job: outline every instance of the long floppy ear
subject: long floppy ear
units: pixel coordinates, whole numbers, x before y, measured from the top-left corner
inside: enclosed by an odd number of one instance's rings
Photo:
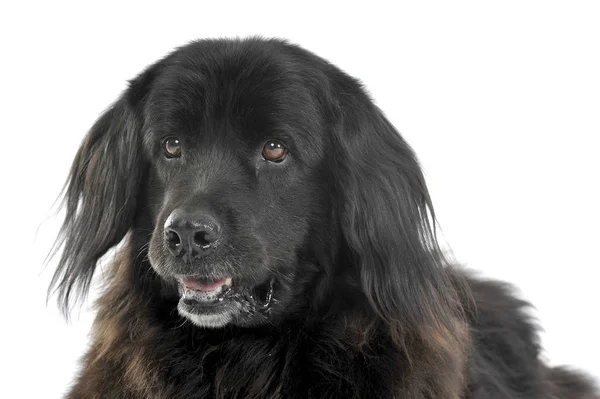
[[[142,171],[142,154],[140,128],[140,119],[131,103],[131,98],[136,96],[132,87],[125,94],[100,116],[85,138],[75,157],[66,185],[63,204],[66,208],[66,216],[54,249],[62,248],[62,253],[48,292],[58,291],[59,306],[67,317],[72,299],[83,299],[87,294],[97,261],[111,248],[119,243],[131,227],[135,214],[136,202]]]
[[[389,328],[391,337],[398,346],[406,346],[406,340],[415,337],[435,346],[448,344],[455,339],[457,324],[461,324],[463,317],[451,271],[447,268],[435,237],[435,218],[430,198],[420,166],[412,150],[382,113],[372,102],[356,82],[337,90],[339,99],[338,120],[335,137],[337,181],[341,230],[355,264],[359,264],[362,288],[373,310]]]

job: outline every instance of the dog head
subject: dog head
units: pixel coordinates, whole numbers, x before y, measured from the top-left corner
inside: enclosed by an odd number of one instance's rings
[[[165,284],[167,295],[177,296],[179,313],[201,327],[274,325],[291,316],[317,314],[335,305],[361,303],[397,336],[410,326],[435,332],[452,322],[454,297],[441,261],[430,223],[433,215],[423,175],[411,149],[365,93],[359,82],[311,53],[278,40],[197,41],[173,52],[131,81],[128,89],[100,118],[87,135],[75,159],[68,182],[62,256],[53,282],[65,307],[72,296],[86,293],[98,259],[130,233],[130,251],[140,254],[130,268],[147,266]]]

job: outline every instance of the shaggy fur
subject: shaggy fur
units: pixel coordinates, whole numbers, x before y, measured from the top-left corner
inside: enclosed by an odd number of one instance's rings
[[[542,364],[536,328],[527,315],[527,304],[515,298],[507,285],[473,278],[447,264],[436,243],[433,210],[421,169],[411,149],[366,94],[360,83],[324,60],[296,46],[277,40],[201,40],[180,48],[142,72],[90,130],[76,156],[66,188],[66,218],[61,237],[62,255],[52,284],[65,311],[87,293],[98,259],[121,242],[105,292],[99,299],[92,344],[68,398],[491,398],[590,399],[598,397],[590,381],[575,372]],[[200,255],[174,256],[164,243],[174,213],[182,208],[209,217],[219,225],[219,245]],[[231,290],[212,305],[185,297],[184,276],[215,280],[232,277]],[[260,152],[269,139],[284,143],[289,152],[281,162],[271,162]],[[165,152],[165,138],[179,139],[181,156],[171,158]]]

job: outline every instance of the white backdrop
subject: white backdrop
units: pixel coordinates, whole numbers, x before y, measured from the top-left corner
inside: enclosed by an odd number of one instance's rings
[[[101,111],[117,97],[131,77],[175,47],[197,38],[260,35],[287,38],[330,60],[365,83],[375,100],[415,149],[423,165],[446,241],[453,249],[456,259],[482,274],[512,282],[537,308],[535,313],[546,331],[542,335],[545,355],[551,364],[572,364],[600,378],[600,352],[598,340],[600,205],[600,2],[536,1],[414,3],[393,6],[371,0],[359,6],[349,3],[224,2],[221,6],[199,2],[129,3],[105,1],[97,4],[42,2],[4,2],[0,9],[0,128],[2,133],[0,262],[2,273],[1,308],[0,398],[60,397],[77,370],[77,360],[85,350],[93,313],[87,304],[68,325],[59,315],[53,298],[46,306],[45,293],[54,265],[41,269],[60,223],[51,210],[81,139]]]

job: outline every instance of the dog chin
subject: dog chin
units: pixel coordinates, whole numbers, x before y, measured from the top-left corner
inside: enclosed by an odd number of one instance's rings
[[[183,306],[179,305],[178,310],[179,314],[184,317],[191,321],[195,326],[206,328],[222,328],[231,323],[233,316],[231,312],[225,311],[221,313],[211,314],[195,314],[191,313],[183,308]]]
[[[189,320],[195,325],[199,327],[210,328],[221,328],[233,322],[243,309],[242,304],[238,302],[237,298],[231,294],[231,290],[223,290],[219,287],[212,292],[198,292],[180,287],[180,297],[177,309],[179,314]]]
[[[206,328],[222,328],[228,325],[235,325],[241,327],[249,327],[262,325],[270,318],[271,306],[278,302],[274,297],[274,279],[268,280],[264,283],[252,288],[238,287],[234,284],[232,278],[212,279],[202,278],[184,277],[178,279],[179,301],[177,308],[180,315],[188,319],[196,326]]]

